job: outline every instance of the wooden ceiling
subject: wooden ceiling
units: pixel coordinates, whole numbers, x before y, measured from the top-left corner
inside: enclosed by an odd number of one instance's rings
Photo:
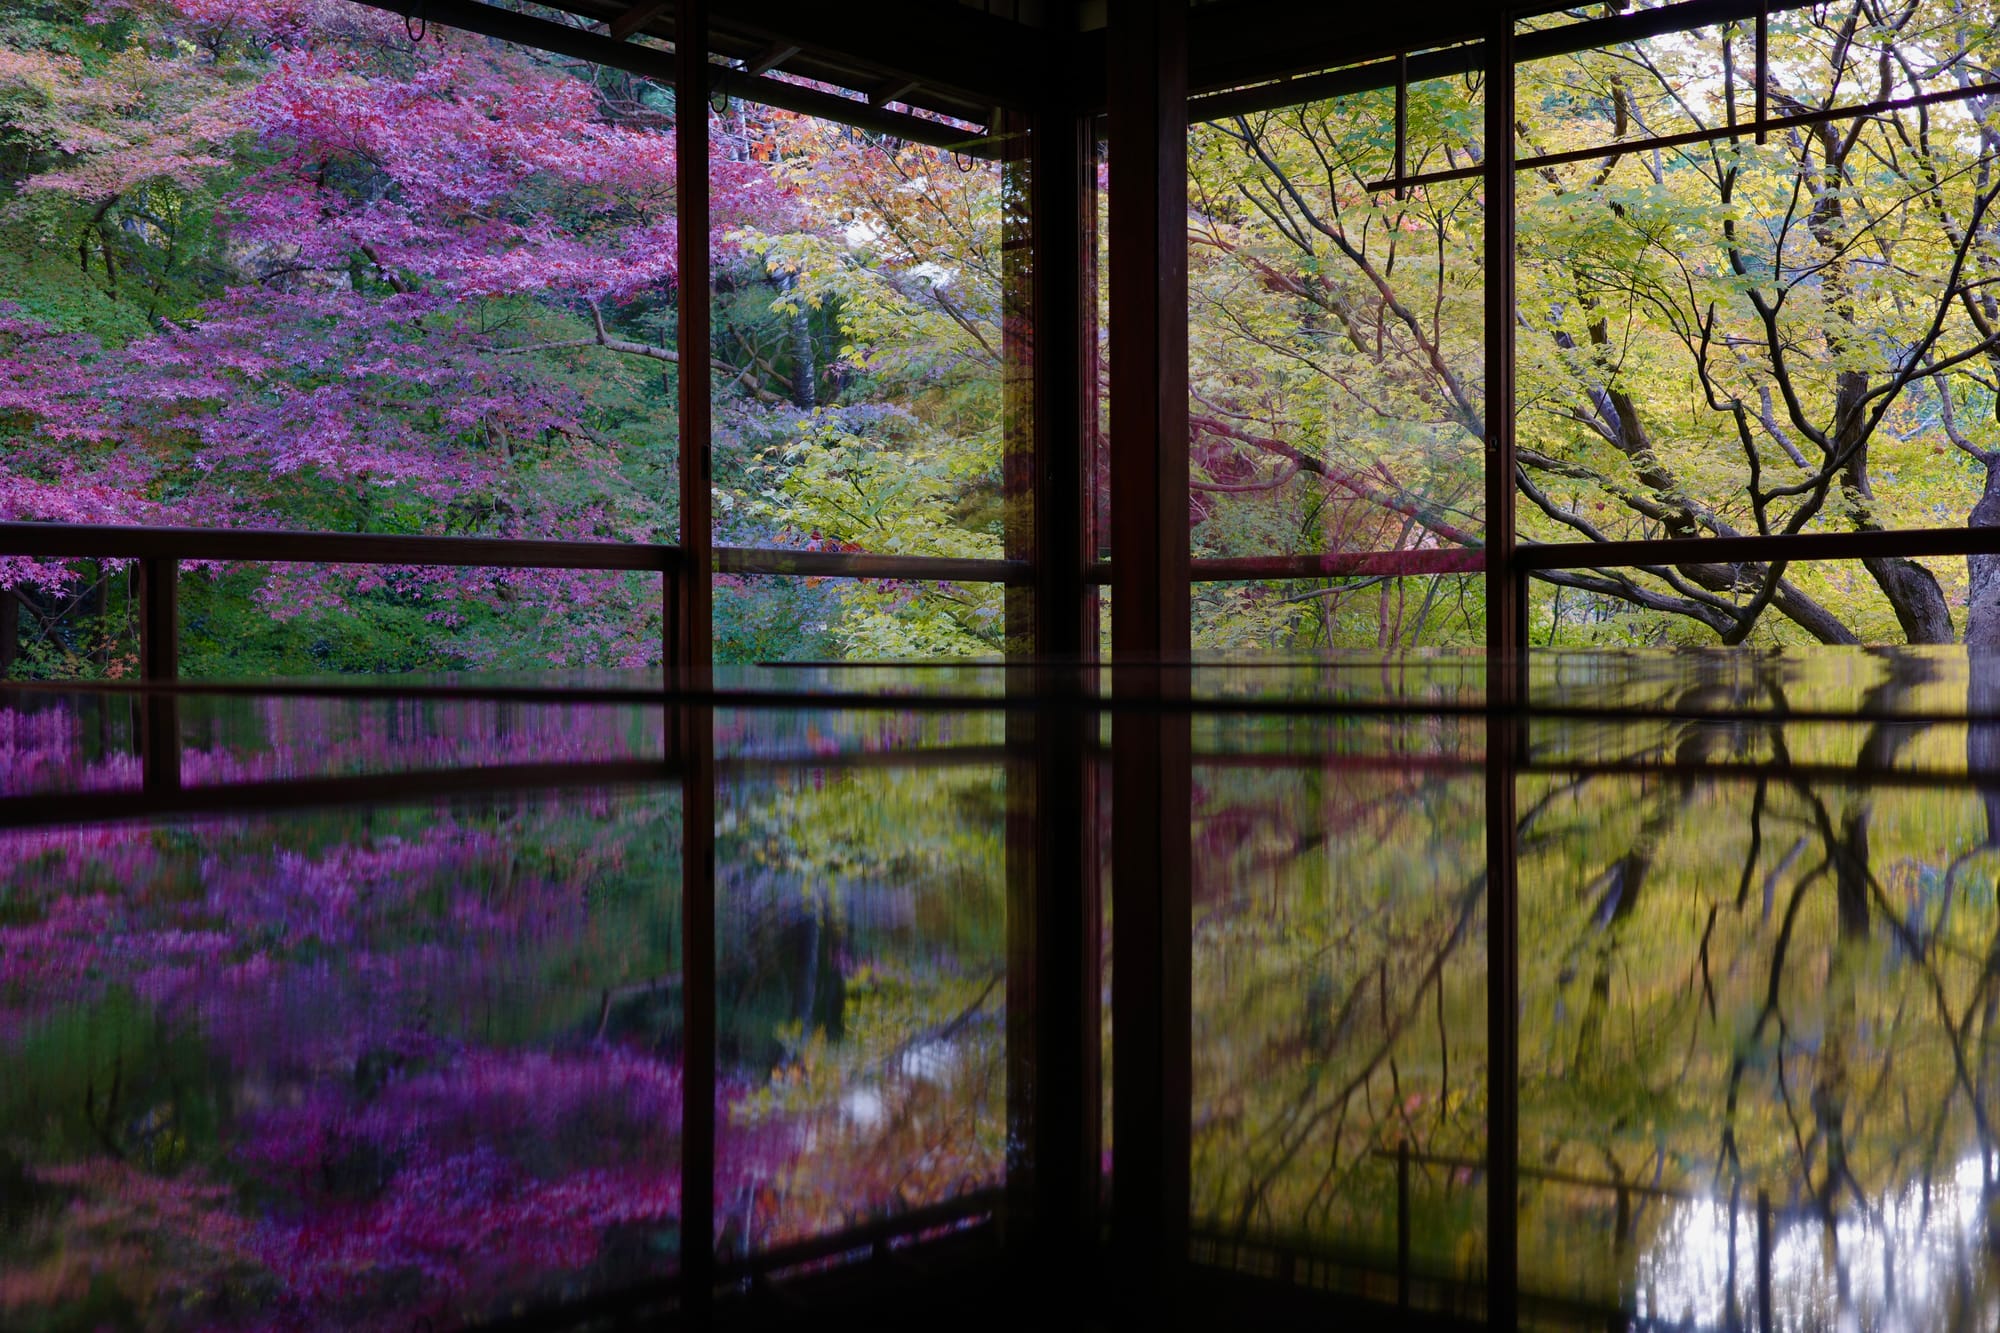
[[[1086,0],[711,0],[709,48],[720,64],[724,89],[776,105],[802,100],[771,88],[778,73],[848,91],[845,107],[797,106],[869,124],[900,107],[982,128],[990,126],[997,109],[1032,107],[1051,83],[1067,88],[1088,110],[1102,105],[1104,3]],[[1475,35],[1493,11],[1491,0],[1440,0],[1361,13],[1346,3],[1293,0],[1207,0],[1189,14],[1190,91],[1202,93],[1381,56],[1413,42],[1432,45]],[[674,39],[674,0],[553,0],[542,7],[587,21],[582,25],[542,19],[477,0],[360,0],[397,13],[419,12],[429,19],[667,78],[671,63],[657,44]]]
[[[991,131],[1001,109],[1035,107],[1055,92],[1085,112],[1104,107],[1104,0],[710,0],[709,47],[718,92],[945,146],[964,146]],[[1503,7],[1495,0],[1418,0],[1413,4],[1358,6],[1350,0],[1195,0],[1187,19],[1187,85],[1196,110],[1268,106],[1387,81],[1380,68],[1327,72],[1418,50],[1427,76],[1474,67],[1474,49],[1440,49],[1477,41]],[[543,0],[538,15],[480,0],[357,0],[364,3],[672,81],[675,3],[669,0]],[[1544,55],[1629,35],[1638,27],[1661,31],[1755,13],[1758,0],[1688,0],[1665,8],[1632,10],[1522,39]],[[1775,9],[1801,0],[1767,0]]]

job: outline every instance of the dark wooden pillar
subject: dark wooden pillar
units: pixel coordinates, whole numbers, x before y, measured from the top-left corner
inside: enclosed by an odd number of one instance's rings
[[[1086,506],[1085,438],[1086,376],[1095,377],[1094,349],[1086,346],[1086,335],[1094,340],[1094,280],[1085,250],[1094,198],[1094,153],[1091,125],[1070,94],[1076,83],[1064,58],[1054,62],[1042,105],[1031,122],[1032,209],[1029,230],[1032,241],[1034,328],[1034,429],[1036,458],[1033,485],[1036,626],[1035,649],[1042,657],[1077,658],[1091,648],[1095,627],[1085,619]]]
[[[1077,677],[1062,664],[1083,654],[1095,631],[1086,621],[1083,382],[1085,326],[1095,300],[1083,251],[1094,159],[1071,46],[1051,44],[1032,111],[1006,116],[1005,192],[1009,399],[1007,556],[1033,565],[1032,582],[1008,592],[1008,693],[1026,704],[1008,715],[1008,857],[1009,1227],[1022,1283],[1052,1293],[1077,1289],[1088,1279],[1096,1245],[1099,1099],[1094,1077],[1099,1004],[1089,963],[1096,954],[1097,910],[1088,874],[1083,720],[1073,709]],[[1052,30],[1074,30],[1073,15],[1051,15]]]
[[[1114,1080],[1113,1243],[1128,1306],[1164,1315],[1186,1254],[1189,1152],[1190,769],[1187,720],[1153,706],[1185,695],[1190,636],[1187,399],[1186,144],[1185,7],[1176,0],[1112,0],[1109,15],[1109,191],[1112,607],[1114,681],[1112,875]]]
[[[680,560],[668,576],[667,734],[683,765],[681,906],[683,998],[682,1314],[690,1326],[703,1326],[712,1300],[715,1277],[716,1074],[715,783],[712,710],[702,701],[674,701],[673,690],[706,691],[712,662],[711,579],[713,569],[711,475],[709,122],[706,0],[678,0],[676,15],[676,147],[680,488]]]
[[[178,676],[178,568],[176,560],[164,557],[146,557],[135,563],[133,593],[138,609],[140,676],[148,684],[173,682]],[[178,696],[166,693],[148,693],[140,698],[140,746],[143,781],[148,791],[169,791],[179,789],[181,752]]]
[[[1095,1061],[1100,1019],[1094,968],[1099,920],[1090,867],[1095,853],[1086,798],[1086,714],[1076,713],[1078,677],[1064,665],[1050,665],[1031,673],[1016,670],[1010,683],[1033,689],[1041,706],[1030,716],[1033,789],[1022,845],[1033,865],[1032,919],[1022,924],[1033,967],[1018,989],[1032,1009],[1022,1030],[1033,1045],[1033,1081],[1027,1097],[1034,1157],[1025,1201],[1034,1221],[1036,1243],[1024,1249],[1035,1279],[1052,1291],[1080,1288],[1090,1275],[1097,1237],[1100,1101]],[[1060,47],[1051,52],[1030,134],[1035,454],[1033,477],[1035,649],[1050,664],[1075,662],[1094,645],[1095,622],[1087,619],[1084,376],[1096,373],[1084,350],[1096,296],[1085,250],[1089,212],[1095,206],[1093,128],[1075,98],[1074,50]]]
[[[669,676],[704,682],[712,659],[712,458],[709,126],[706,0],[676,0],[676,168],[679,479],[680,557],[676,573],[667,574],[666,615]]]
[[[1114,656],[1154,659],[1185,656],[1190,642],[1188,482],[1186,99],[1185,7],[1176,0],[1111,0],[1109,30],[1109,207],[1111,520]]]
[[[1515,199],[1513,19],[1505,12],[1492,24],[1487,43],[1485,82],[1485,176],[1486,502],[1489,694],[1486,799],[1487,826],[1488,1100],[1487,1298],[1489,1327],[1511,1330],[1518,1320],[1518,1088],[1517,833],[1516,763],[1524,745],[1518,705],[1526,684],[1526,582],[1515,571],[1515,400],[1514,395]]]
[[[134,597],[138,605],[138,627],[141,676],[148,681],[171,681],[178,677],[178,563],[171,558],[148,557],[138,561],[135,566]]]

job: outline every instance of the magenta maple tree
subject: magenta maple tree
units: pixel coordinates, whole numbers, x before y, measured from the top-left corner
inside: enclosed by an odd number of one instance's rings
[[[81,255],[117,272],[108,227],[154,227],[137,217],[210,207],[229,262],[221,290],[119,342],[76,334],[15,307],[0,316],[0,518],[670,541],[676,520],[670,485],[676,225],[671,103],[623,104],[593,83],[517,49],[461,34],[413,45],[400,18],[342,3],[120,0],[95,16],[128,32],[108,64],[35,49],[0,52],[4,121],[41,155],[16,196],[17,215],[53,200],[90,215]],[[265,605],[295,611],[387,586],[422,595],[447,624],[456,607],[529,602],[584,610],[549,654],[576,663],[639,665],[647,653],[643,594],[604,576],[425,571],[273,573]],[[787,225],[794,201],[763,165],[720,149],[713,167],[716,235],[753,225]],[[79,576],[60,563],[1,560],[0,586],[70,587]]]

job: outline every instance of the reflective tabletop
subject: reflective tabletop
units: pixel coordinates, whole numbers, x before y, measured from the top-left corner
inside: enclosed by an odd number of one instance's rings
[[[937,1255],[1019,1276],[1018,1298],[1101,1320],[1226,1278],[1234,1306],[1557,1328],[1992,1329],[2000,1314],[2000,666],[1952,649],[1559,653],[1506,665],[1454,654],[1306,661],[768,668],[707,677],[474,678],[142,689],[12,686],[0,694],[0,1327],[30,1329],[443,1329],[558,1324],[627,1309],[688,1321],[797,1306],[843,1271],[892,1288]]]

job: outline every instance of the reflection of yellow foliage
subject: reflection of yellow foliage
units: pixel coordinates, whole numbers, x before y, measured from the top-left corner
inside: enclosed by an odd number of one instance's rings
[[[844,925],[847,968],[843,1039],[793,1020],[776,1031],[785,1053],[769,1079],[730,1104],[729,1125],[744,1134],[783,1133],[791,1151],[759,1214],[759,1244],[776,1244],[1000,1184],[1005,1149],[1005,889],[999,771],[975,769],[950,774],[871,771],[821,775],[738,791],[720,812],[720,826],[774,848],[782,872],[818,896]],[[895,922],[873,935],[864,923],[879,918]],[[949,738],[953,723],[945,719],[934,740]]]

